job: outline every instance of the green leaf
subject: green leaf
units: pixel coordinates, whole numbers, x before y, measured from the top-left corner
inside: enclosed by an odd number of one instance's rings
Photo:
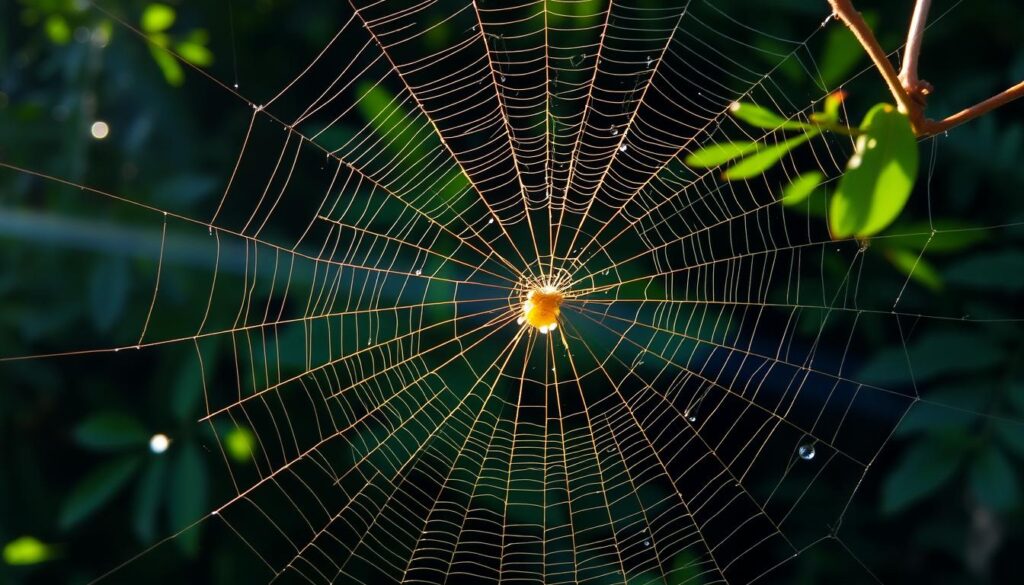
[[[863,237],[873,235],[884,229],[898,217],[908,199],[916,179],[919,155],[915,135],[908,118],[889,104],[878,104],[869,111],[860,125],[862,133],[857,139],[855,153],[851,157],[830,205],[830,225],[833,237],[842,238],[853,236]]]
[[[982,289],[1000,292],[1017,292],[1024,289],[1024,255],[1021,251],[1009,249],[975,255],[955,263],[946,270],[946,277],[948,282],[965,288]]]
[[[993,424],[997,435],[1001,440],[1001,443],[1018,456],[1024,458],[1024,423],[1013,421],[996,420]]]
[[[896,513],[939,489],[952,478],[962,458],[962,453],[940,445],[937,441],[920,441],[911,446],[900,461],[884,480],[882,488],[882,510],[886,513]]]
[[[170,409],[175,418],[182,423],[195,419],[196,410],[203,395],[203,376],[211,380],[216,374],[217,361],[216,357],[221,343],[215,338],[210,338],[199,345],[199,352],[191,356],[189,360],[178,369],[177,377],[171,389],[170,398]]]
[[[941,377],[971,374],[994,366],[1005,360],[1003,348],[989,336],[967,331],[929,331],[907,349],[915,380],[920,383]],[[896,346],[877,352],[860,371],[859,380],[865,383],[886,386],[909,383],[910,379],[906,355],[902,347]]]
[[[7,543],[3,549],[3,557],[6,564],[14,566],[21,566],[37,564],[53,558],[54,554],[52,547],[33,537],[29,536],[22,536]]]
[[[184,82],[185,75],[182,67],[175,57],[158,47],[151,47],[150,51],[153,58],[162,72],[167,83],[173,86],[181,86]]]
[[[156,532],[157,513],[159,509],[165,481],[167,462],[166,457],[156,457],[143,472],[137,485],[134,504],[133,525],[135,532],[144,543],[152,542],[155,538]]]
[[[969,248],[990,238],[990,234],[977,226],[953,219],[936,219],[933,223],[923,222],[900,223],[899,228],[899,235],[895,234],[891,241],[896,241],[900,246],[918,250],[924,249],[926,244],[928,253],[932,254],[957,252]],[[932,227],[938,231],[931,237]]]
[[[60,527],[64,530],[70,529],[95,512],[119,492],[136,471],[140,463],[139,457],[126,456],[99,467],[83,479],[73,490],[63,505],[59,520]]]
[[[759,149],[756,153],[742,159],[723,173],[723,178],[727,180],[743,180],[758,176],[774,165],[792,149],[802,144],[820,132],[813,130],[773,145]]]
[[[851,31],[845,26],[838,22],[833,24],[826,37],[819,68],[822,81],[827,88],[831,88],[846,80],[851,72],[865,57],[865,52]],[[875,14],[866,11],[863,16],[870,28],[874,29],[877,18]]]
[[[172,26],[176,18],[176,13],[174,9],[164,4],[156,3],[147,5],[144,10],[141,19],[141,26],[143,31],[150,33],[155,33],[164,31]]]
[[[255,436],[251,430],[245,427],[237,426],[228,431],[225,437],[224,445],[228,455],[236,461],[243,463],[251,461],[256,444]]]
[[[98,330],[107,333],[123,313],[130,285],[130,266],[125,258],[114,258],[103,262],[93,270],[89,289],[92,321]]]
[[[736,141],[712,144],[691,153],[687,156],[685,161],[688,166],[702,168],[716,167],[724,163],[757,150],[760,145],[752,141]]]
[[[732,115],[751,126],[771,130],[799,129],[804,130],[813,128],[813,126],[796,121],[789,120],[777,113],[756,104],[745,102],[733,102],[729,108]]]
[[[125,414],[114,412],[101,412],[91,416],[76,426],[73,432],[73,436],[78,444],[89,449],[100,450],[113,450],[144,445],[149,437],[142,424],[135,418]]]
[[[917,402],[903,419],[894,433],[894,436],[905,436],[925,432],[933,435],[951,431],[960,431],[968,428],[980,418],[976,411],[984,408],[985,396],[969,383],[946,386],[931,392],[926,396],[926,401]]]
[[[202,517],[206,511],[207,491],[207,469],[199,451],[193,442],[188,442],[180,449],[173,470],[168,506],[172,530],[182,530],[191,525]],[[194,557],[199,551],[199,527],[194,527],[175,538],[178,545],[187,556]]]
[[[886,251],[886,257],[893,266],[902,273],[923,286],[933,291],[940,291],[943,287],[943,280],[933,265],[922,257],[921,253],[898,248],[891,248]]]
[[[1010,402],[1020,413],[1024,414],[1024,382],[1015,382],[1010,384],[1008,391],[1008,398]]]
[[[1018,481],[1012,465],[1006,455],[999,449],[994,447],[985,450],[972,462],[968,476],[968,480],[973,496],[980,502],[997,510],[1004,511],[1012,508],[1018,504],[1020,492]]]
[[[821,182],[825,176],[821,172],[815,171],[809,171],[798,176],[784,189],[781,200],[784,206],[793,206],[804,202],[807,198]]]
[[[57,15],[51,15],[45,20],[44,25],[45,31],[49,39],[56,44],[64,45],[71,41],[72,35],[71,27],[63,16]]]
[[[198,66],[206,67],[213,63],[213,53],[206,47],[200,44],[191,42],[182,42],[177,44],[176,49],[179,55],[187,61]]]
[[[700,559],[694,554],[688,550],[684,550],[678,554],[673,558],[672,571],[669,577],[669,581],[670,585],[701,585],[705,582],[703,576],[704,566]]]
[[[840,107],[846,96],[846,92],[842,90],[838,90],[831,93],[825,98],[822,112],[819,118],[819,121],[830,123],[838,123]]]

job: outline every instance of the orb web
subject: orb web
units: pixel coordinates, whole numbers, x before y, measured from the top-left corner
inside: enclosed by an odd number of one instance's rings
[[[945,318],[900,306],[901,290],[892,290],[892,306],[860,306],[858,291],[863,266],[880,261],[862,241],[831,239],[822,218],[785,210],[779,201],[784,184],[805,169],[836,179],[852,144],[847,137],[827,136],[784,158],[778,170],[747,181],[725,182],[716,170],[690,169],[681,160],[702,145],[737,137],[773,145],[780,134],[746,128],[727,113],[737,99],[762,103],[803,121],[833,87],[809,96],[788,94],[784,67],[818,78],[811,49],[818,25],[802,40],[786,40],[761,31],[755,15],[705,2],[477,2],[359,2],[323,49],[313,56],[264,103],[253,103],[221,83],[226,108],[244,113],[236,161],[206,215],[8,165],[9,169],[66,187],[70,197],[98,197],[160,233],[147,280],[110,348],[62,347],[58,355],[116,352],[119,361],[167,352],[194,373],[203,389],[204,417],[233,493],[196,522],[224,523],[266,568],[268,579],[322,582],[742,583],[757,580],[838,532],[857,485],[918,394],[859,382],[846,365],[866,324],[900,335],[912,320]],[[525,301],[539,285],[560,291],[556,328],[522,321]],[[223,428],[251,428],[257,442],[250,461],[225,456]],[[206,274],[202,288],[167,291],[196,271]]]

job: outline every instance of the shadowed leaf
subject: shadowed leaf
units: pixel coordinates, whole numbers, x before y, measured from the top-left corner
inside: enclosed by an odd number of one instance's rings
[[[70,529],[95,512],[117,494],[132,476],[140,464],[140,460],[136,457],[124,457],[97,468],[77,485],[65,502],[60,515],[59,524],[63,530]]]

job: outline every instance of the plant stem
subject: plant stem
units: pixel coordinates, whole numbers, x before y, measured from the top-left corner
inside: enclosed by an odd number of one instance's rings
[[[850,29],[869,56],[887,84],[900,110],[907,115],[917,136],[923,138],[942,132],[987,113],[992,110],[1024,96],[1024,80],[998,94],[939,121],[925,119],[923,94],[928,86],[917,77],[917,63],[930,0],[917,0],[909,31],[902,73],[897,74],[885,51],[881,47],[870,28],[849,0],[828,0],[836,16]]]
[[[862,132],[861,130],[838,123],[830,123],[828,124],[817,124],[818,128],[827,131],[853,137],[859,136]]]
[[[899,77],[904,88],[913,96],[921,91],[918,74],[918,61],[931,0],[917,0],[908,32],[903,62]],[[918,96],[918,101],[923,103],[923,95]]]
[[[939,121],[925,120],[922,129],[918,132],[918,136],[930,136],[943,132],[985,114],[1014,100],[1024,97],[1024,80],[1000,93]]]
[[[850,0],[828,0],[836,16],[850,29],[869,56],[887,84],[901,112],[907,114],[916,130],[918,125],[915,120],[914,112],[920,117],[920,109],[914,101],[909,96],[892,64],[871,30],[861,15],[853,6]]]

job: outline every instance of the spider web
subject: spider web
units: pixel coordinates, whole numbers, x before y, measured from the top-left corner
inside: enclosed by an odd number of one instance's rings
[[[748,181],[724,182],[718,172],[687,168],[681,161],[700,146],[737,137],[773,145],[779,132],[755,132],[728,116],[730,103],[753,100],[804,121],[831,87],[810,96],[788,94],[780,68],[794,65],[817,80],[809,38],[793,41],[758,32],[753,14],[729,13],[709,2],[477,2],[377,2],[357,5],[331,41],[266,103],[231,102],[249,110],[235,165],[216,205],[203,218],[26,169],[15,169],[102,196],[161,229],[160,247],[138,318],[125,326],[126,342],[110,348],[61,351],[59,355],[122,351],[121,359],[181,346],[194,350],[182,367],[194,367],[202,384],[206,413],[200,422],[214,431],[234,494],[198,520],[223,523],[267,566],[269,578],[314,582],[740,583],[754,581],[824,540],[835,539],[857,486],[907,410],[919,399],[916,389],[880,387],[851,379],[846,356],[859,356],[858,335],[868,324],[905,340],[908,325],[932,317],[901,305],[902,289],[892,290],[893,306],[859,306],[860,273],[878,259],[864,242],[830,239],[824,219],[782,209],[780,190],[803,169],[838,178],[852,145],[847,137],[824,137],[785,157],[777,170]],[[559,327],[546,336],[517,321],[525,294],[546,284],[566,293]],[[174,260],[185,256],[213,259],[203,288],[175,293],[193,300],[190,314],[169,313],[166,289],[189,271]],[[252,428],[258,443],[251,462],[226,457],[218,428]],[[208,357],[228,345],[230,367],[215,367]],[[440,48],[433,39],[441,25],[455,32]],[[781,51],[741,42],[754,34]],[[884,237],[941,238],[933,231]]]

